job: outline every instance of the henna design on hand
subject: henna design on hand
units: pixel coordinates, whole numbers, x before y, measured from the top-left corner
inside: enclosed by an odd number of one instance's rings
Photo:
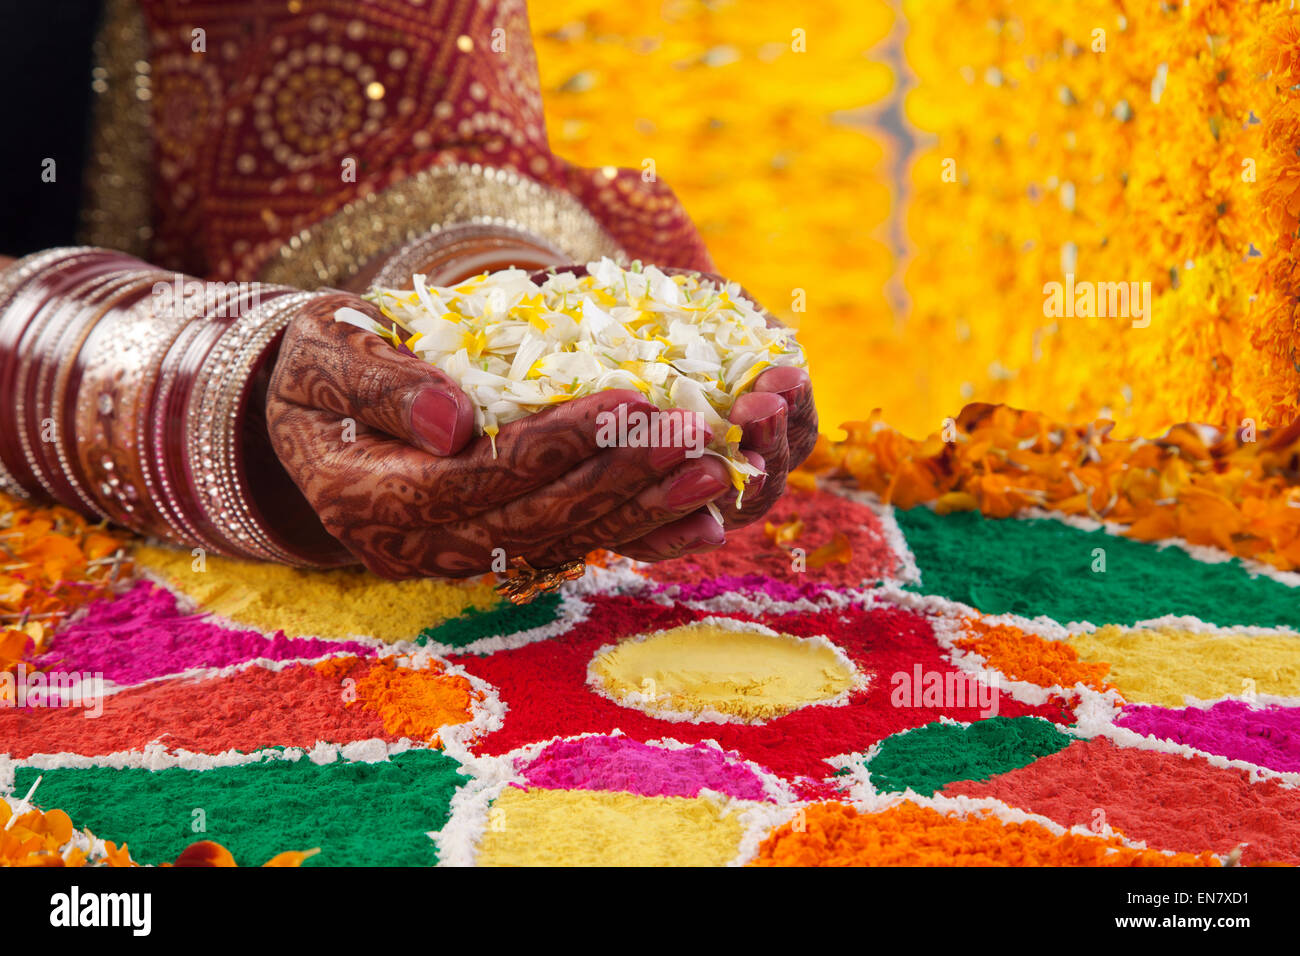
[[[656,413],[637,391],[613,390],[571,401],[502,427],[495,441],[473,435],[473,405],[448,376],[376,335],[332,318],[345,305],[383,321],[370,303],[340,292],[314,300],[290,323],[267,391],[267,423],[275,453],[330,532],[369,569],[387,578],[475,576],[501,566],[500,556],[525,558],[534,568],[563,563],[603,546],[643,560],[659,560],[721,545],[723,530],[701,507],[710,500],[735,500],[731,487],[718,494],[719,461],[687,459],[688,440],[675,449],[599,447],[598,416],[626,406],[627,412]],[[790,460],[806,456],[817,431],[806,373],[799,382],[778,378],[769,394],[748,401],[760,412],[780,406],[779,412],[744,421],[745,441],[770,471],[761,488],[727,523],[755,521],[779,495]],[[789,414],[782,395],[792,395]]]

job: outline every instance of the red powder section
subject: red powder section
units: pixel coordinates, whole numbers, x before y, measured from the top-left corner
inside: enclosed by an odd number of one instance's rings
[[[232,749],[247,751],[273,746],[311,747],[317,742],[343,743],[372,738],[399,739],[386,731],[380,712],[345,702],[344,676],[359,682],[373,665],[364,661],[346,675],[323,673],[309,665],[292,665],[278,672],[254,666],[224,677],[204,680],[174,679],[149,684],[103,698],[103,714],[90,719],[84,709],[0,709],[0,749],[18,759],[37,753],[71,752],[91,756],[121,751],[138,751],[155,742],[169,749],[213,754]]]
[[[829,794],[835,789],[826,757],[862,751],[888,735],[947,717],[963,722],[983,719],[977,706],[893,706],[891,674],[900,673],[956,673],[937,647],[930,626],[923,617],[893,608],[838,610],[763,618],[763,625],[801,637],[824,635],[838,645],[861,670],[873,676],[868,689],[854,694],[846,706],[814,705],[762,724],[674,722],[619,705],[586,687],[587,665],[600,647],[637,634],[679,626],[706,616],[680,606],[667,607],[622,597],[594,597],[590,617],[560,637],[485,657],[465,656],[453,659],[497,688],[508,709],[503,728],[483,738],[474,748],[481,753],[500,754],[533,741],[592,732],[606,734],[616,729],[641,742],[667,737],[691,744],[709,738],[797,784],[805,794]],[[1000,693],[997,712],[1004,716],[1037,715],[1059,721],[1065,719],[1060,704],[1031,707]]]
[[[1273,861],[1300,864],[1300,790],[1288,790],[1272,779],[1251,783],[1245,770],[1216,768],[1202,758],[1117,747],[1103,738],[1080,742],[1026,766],[983,782],[961,782],[948,785],[942,793],[997,798],[1008,804],[1049,817],[1065,826],[1103,821],[1132,840],[1145,841],[1150,848],[1197,853],[1206,850],[1225,855],[1244,843],[1243,863]]]
[[[763,519],[737,531],[728,531],[726,547],[713,552],[653,564],[644,572],[656,581],[699,587],[708,579],[723,578],[744,580],[762,576],[797,587],[855,587],[892,576],[898,563],[875,513],[867,506],[820,490],[811,492],[789,490]],[[790,548],[800,548],[810,557],[820,548],[830,545],[838,532],[844,534],[852,554],[848,563],[831,560],[817,568],[813,559],[802,573],[794,570]],[[802,522],[804,528],[783,546],[776,545],[766,532],[766,525],[784,526],[796,518]]]

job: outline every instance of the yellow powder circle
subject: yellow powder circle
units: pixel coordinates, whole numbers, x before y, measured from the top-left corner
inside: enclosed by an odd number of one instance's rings
[[[618,792],[568,791],[506,787],[490,808],[487,827],[480,844],[476,863],[481,866],[722,866],[738,854],[743,828],[736,813],[728,813],[723,802],[714,798],[650,797]]]
[[[618,702],[660,716],[683,714],[749,722],[779,717],[805,706],[829,701],[854,687],[857,677],[851,665],[824,640],[806,639],[709,620],[626,640],[597,654],[589,666],[589,681]]]

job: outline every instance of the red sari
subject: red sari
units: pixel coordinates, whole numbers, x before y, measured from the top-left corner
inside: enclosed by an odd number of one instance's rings
[[[144,0],[113,0],[99,84],[102,126],[116,125],[115,151],[100,149],[90,184],[102,210],[117,201],[105,175],[151,182],[152,208],[128,217],[99,216],[104,232],[117,229],[116,244],[166,268],[222,279],[269,279],[303,287],[342,284],[363,258],[442,222],[505,218],[553,239],[576,259],[617,251],[658,265],[713,270],[701,239],[670,189],[632,169],[581,169],[554,155],[548,146],[535,59],[523,0],[291,0],[287,3]],[[129,131],[147,127],[148,149],[126,142]]]

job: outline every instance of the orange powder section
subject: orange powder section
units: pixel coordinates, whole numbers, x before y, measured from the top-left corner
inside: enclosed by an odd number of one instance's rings
[[[1066,642],[1050,641],[1010,625],[996,624],[977,618],[968,618],[961,622],[967,634],[954,642],[960,648],[982,656],[989,667],[997,670],[1010,679],[1029,682],[1041,687],[1060,686],[1068,689],[1078,684],[1103,692],[1112,686],[1106,679],[1111,665],[1103,661],[1088,662],[1080,660],[1077,651]]]
[[[363,710],[377,713],[387,734],[441,745],[438,730],[445,726],[463,724],[472,719],[472,705],[483,697],[465,677],[446,673],[445,665],[435,661],[419,669],[400,666],[395,658],[382,658],[372,663],[346,657],[327,660],[314,665],[319,674],[342,681],[350,678],[355,681],[355,705],[359,704]]]
[[[1154,850],[1138,850],[1123,846],[1118,840],[1067,833],[1059,836],[1037,823],[1005,823],[990,815],[948,816],[930,808],[904,802],[880,813],[865,814],[843,803],[810,804],[797,819],[778,828],[765,839],[752,866],[1214,866],[1219,863],[1210,853],[1166,855]]]

